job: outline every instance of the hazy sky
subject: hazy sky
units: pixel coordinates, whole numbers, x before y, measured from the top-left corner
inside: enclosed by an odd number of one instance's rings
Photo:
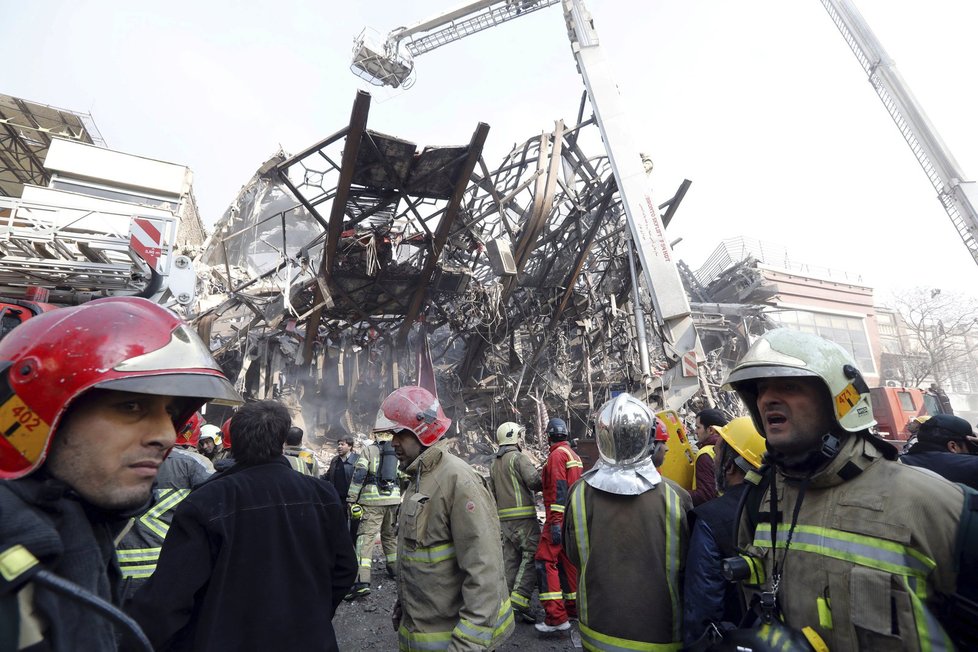
[[[694,182],[668,233],[682,240],[676,253],[696,269],[723,238],[745,236],[785,244],[796,261],[858,273],[885,300],[885,290],[922,285],[972,292],[978,271],[918,165],[819,0],[642,0],[590,0],[587,4],[632,111],[637,143],[654,158],[656,197],[660,203],[672,195],[685,177]],[[117,0],[0,0],[0,40],[9,56],[0,78],[0,92],[60,107],[91,112],[111,148],[184,164],[194,169],[196,193],[207,224],[213,224],[259,165],[281,145],[292,154],[346,125],[359,81],[348,71],[353,39],[366,24],[382,33],[460,4],[449,0],[347,2],[282,0],[272,3],[184,0],[148,3]],[[556,119],[575,120],[582,89],[558,7],[552,7],[419,57],[416,87],[404,92],[376,91],[369,127],[423,144],[465,144],[480,120],[491,125],[485,156],[493,168],[513,144],[552,126]],[[975,119],[978,5],[974,0],[854,0],[970,179],[978,173],[978,126]]]

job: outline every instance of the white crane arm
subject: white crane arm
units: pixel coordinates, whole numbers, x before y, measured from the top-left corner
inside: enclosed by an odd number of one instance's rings
[[[978,264],[978,212],[975,207],[978,203],[978,191],[974,182],[965,180],[965,175],[898,71],[894,63],[850,0],[820,0],[859,62],[874,89],[936,191],[938,198],[973,258]]]

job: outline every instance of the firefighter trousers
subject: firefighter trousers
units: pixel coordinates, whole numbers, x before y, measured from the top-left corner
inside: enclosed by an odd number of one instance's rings
[[[546,614],[545,621],[547,625],[559,625],[571,618],[577,619],[576,598],[578,579],[578,572],[566,555],[561,545],[553,543],[550,536],[551,528],[549,524],[544,524],[535,557],[539,586],[539,597]]]
[[[537,581],[534,563],[534,557],[539,544],[540,534],[540,527],[535,518],[516,519],[500,521],[505,574],[511,602],[515,609],[528,611],[533,591],[536,587]]]
[[[364,512],[359,524],[358,534],[356,544],[356,551],[359,562],[359,570],[357,578],[357,582],[370,584],[373,553],[379,533],[383,550],[387,567],[392,569],[396,568],[397,554],[397,543],[395,525],[398,505],[376,506],[363,505]]]

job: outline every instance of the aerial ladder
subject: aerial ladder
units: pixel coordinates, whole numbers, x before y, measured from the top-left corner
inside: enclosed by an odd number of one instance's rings
[[[181,254],[175,245],[178,226],[178,216],[141,216],[137,206],[130,213],[46,204],[15,198],[0,197],[0,339],[16,326],[34,316],[65,305],[74,305],[105,296],[139,296],[173,307],[191,305],[195,294],[196,278],[190,258]]]
[[[938,198],[973,259],[978,263],[978,210],[978,189],[974,181],[966,181],[966,176],[928,118],[889,56],[851,0],[821,0],[824,7],[856,57],[874,89],[936,191]]]
[[[700,389],[700,369],[705,356],[694,325],[689,302],[672,249],[666,238],[664,226],[651,195],[650,183],[639,151],[634,144],[634,133],[590,15],[582,0],[559,0],[563,11],[571,47],[599,128],[618,187],[632,241],[653,303],[655,324],[669,366],[660,377],[663,408],[677,410]],[[413,58],[473,34],[556,4],[558,0],[479,0],[410,26],[393,29],[382,43],[373,42],[365,29],[355,42],[352,69],[358,76],[375,85],[409,88],[415,82]],[[648,389],[653,384],[644,342],[640,340],[643,380]]]

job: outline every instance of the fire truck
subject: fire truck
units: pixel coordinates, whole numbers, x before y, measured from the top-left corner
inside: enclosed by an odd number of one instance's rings
[[[190,257],[179,252],[181,218],[191,200],[191,171],[186,167],[125,154],[77,141],[53,138],[43,165],[51,180],[47,186],[25,185],[20,198],[0,197],[0,338],[24,321],[43,312],[105,296],[122,295],[141,296],[176,308],[194,304],[196,279]]]

